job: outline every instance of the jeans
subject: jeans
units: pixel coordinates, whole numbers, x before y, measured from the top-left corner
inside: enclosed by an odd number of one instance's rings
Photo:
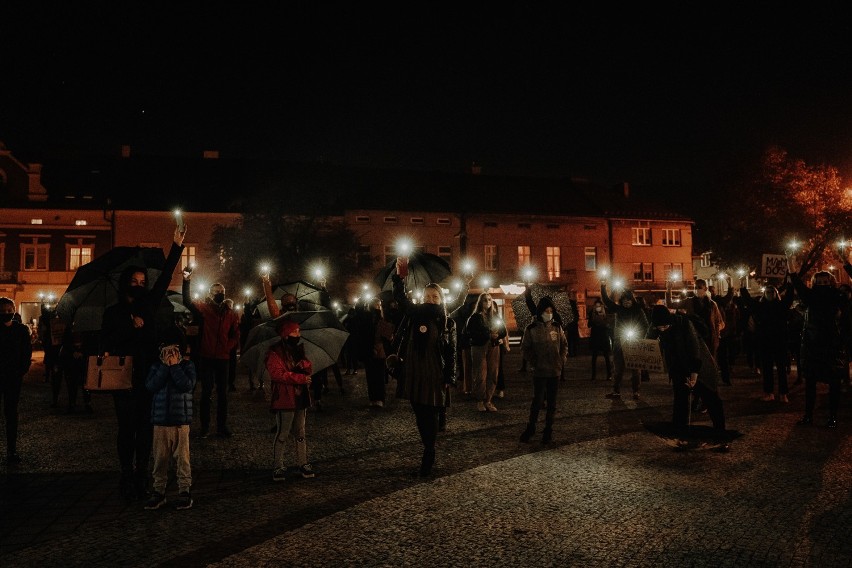
[[[188,492],[192,484],[190,460],[190,447],[189,436],[190,426],[186,424],[177,426],[166,426],[154,425],[153,430],[153,455],[154,459],[153,474],[153,488],[156,492],[165,495],[169,474],[171,458],[174,457],[176,466],[176,474],[179,493]]]
[[[545,428],[549,430],[552,426],[556,409],[556,400],[558,389],[559,377],[533,377],[534,393],[529,415],[529,426],[533,428],[537,422],[540,410],[546,397],[547,405],[545,419]]]
[[[473,363],[472,368],[473,391],[478,401],[486,403],[491,402],[496,388],[499,369],[499,346],[488,344],[481,346],[472,346],[471,353]]]
[[[385,379],[386,373],[385,360],[378,358],[370,358],[364,362],[365,366],[366,378],[368,394],[368,398],[370,402],[380,401],[385,402]]]

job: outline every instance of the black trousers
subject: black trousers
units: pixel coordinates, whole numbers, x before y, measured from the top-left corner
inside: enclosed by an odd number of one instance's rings
[[[686,431],[689,425],[690,390],[685,382],[687,377],[670,375],[673,391],[673,415],[672,422],[676,429]],[[706,407],[714,428],[720,432],[724,432],[726,428],[722,401],[717,391],[710,389],[699,381],[692,390],[693,396],[701,399]]]
[[[16,453],[16,447],[18,428],[18,407],[23,380],[23,377],[0,377],[0,396],[2,396],[5,421],[7,452],[7,457]]]
[[[545,419],[545,428],[550,429],[553,423],[556,409],[556,402],[558,389],[559,377],[533,377],[534,393],[529,415],[529,425],[534,427],[537,422],[542,404],[546,397],[547,405]]]
[[[132,475],[147,478],[151,453],[153,436],[153,427],[151,421],[151,409],[152,395],[143,387],[134,389],[130,392],[114,394],[113,396],[118,427],[117,440],[117,449],[122,475],[127,478]]]
[[[421,462],[420,473],[427,474],[430,472],[435,460],[435,444],[437,437],[440,412],[441,408],[412,402],[411,405],[414,412],[418,430],[424,448]]]
[[[364,361],[369,402],[380,401],[384,402],[386,394],[385,389],[386,382],[385,380],[386,368],[384,359],[373,358]]]
[[[200,363],[202,384],[201,407],[201,422],[202,432],[208,432],[211,418],[211,396],[215,385],[216,391],[217,413],[217,433],[223,433],[227,428],[228,402],[229,359],[217,359],[202,357]]]

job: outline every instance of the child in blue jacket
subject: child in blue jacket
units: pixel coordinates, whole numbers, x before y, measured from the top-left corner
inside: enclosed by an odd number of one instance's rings
[[[175,326],[164,333],[160,351],[160,361],[152,365],[146,380],[146,388],[154,394],[151,409],[151,419],[153,426],[153,454],[154,458],[153,475],[153,493],[144,508],[150,510],[159,508],[166,504],[165,496],[171,457],[175,456],[178,490],[177,510],[192,508],[193,501],[190,493],[191,479],[189,431],[193,416],[193,392],[196,381],[196,369],[194,363],[184,356],[186,349],[186,340],[180,329]]]

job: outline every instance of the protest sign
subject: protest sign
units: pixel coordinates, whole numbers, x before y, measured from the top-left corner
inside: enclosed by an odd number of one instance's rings
[[[764,254],[762,258],[761,269],[761,276],[769,278],[784,278],[787,270],[787,263],[785,255],[781,254]]]
[[[654,339],[638,339],[636,340],[624,341],[621,345],[626,368],[633,369],[646,370],[650,372],[665,372],[664,360],[661,353],[659,341]]]

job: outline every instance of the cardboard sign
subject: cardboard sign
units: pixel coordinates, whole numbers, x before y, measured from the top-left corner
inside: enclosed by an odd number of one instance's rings
[[[659,341],[652,339],[639,339],[622,342],[621,347],[623,352],[626,368],[631,369],[646,370],[650,372],[665,373],[665,366],[660,347]]]
[[[787,270],[787,261],[785,255],[771,254],[764,254],[762,258],[761,269],[761,276],[770,278],[784,278]]]

